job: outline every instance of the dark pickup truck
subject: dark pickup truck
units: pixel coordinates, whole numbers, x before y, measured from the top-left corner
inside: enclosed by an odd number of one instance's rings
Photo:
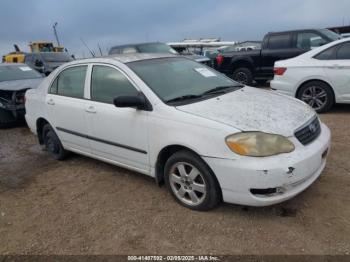
[[[295,57],[312,49],[341,38],[341,36],[327,29],[311,30],[301,30],[278,32],[267,33],[263,39],[262,48],[257,50],[243,51],[235,51],[219,53],[214,64],[215,69],[227,75],[233,79],[243,84],[250,85],[255,81],[259,84],[263,84],[272,79],[274,74],[273,70],[274,64],[277,61]]]

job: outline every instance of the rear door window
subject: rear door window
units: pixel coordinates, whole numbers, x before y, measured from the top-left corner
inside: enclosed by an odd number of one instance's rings
[[[290,48],[291,46],[291,34],[279,34],[277,35],[272,35],[269,37],[268,48],[271,49],[283,49]]]
[[[350,58],[350,42],[349,42],[342,44],[338,50],[337,49],[337,53],[336,58],[339,60],[349,60]]]
[[[84,98],[84,91],[85,81],[87,66],[75,66],[66,69],[60,73],[58,77],[55,80],[50,88],[50,92],[55,93],[59,95],[77,98]]]

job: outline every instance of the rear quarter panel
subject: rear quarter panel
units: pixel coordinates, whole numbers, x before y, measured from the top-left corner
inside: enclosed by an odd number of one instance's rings
[[[26,113],[25,117],[26,121],[32,132],[36,134],[37,132],[36,127],[36,123],[39,118],[43,118],[49,121],[45,105],[45,97],[47,92],[47,88],[50,83],[51,79],[50,77],[46,77],[42,82],[37,89],[31,89],[27,91],[25,95],[26,99],[25,105]]]

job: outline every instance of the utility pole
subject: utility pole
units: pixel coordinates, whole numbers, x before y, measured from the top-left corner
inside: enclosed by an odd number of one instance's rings
[[[53,28],[55,36],[58,46],[60,46],[60,44],[57,32],[56,28],[58,24],[56,21],[53,25]]]

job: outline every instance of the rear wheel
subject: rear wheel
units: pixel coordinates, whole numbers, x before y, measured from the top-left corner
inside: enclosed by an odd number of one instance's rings
[[[232,75],[232,78],[236,81],[245,85],[251,85],[253,80],[253,75],[250,69],[242,67],[242,68],[235,69]]]
[[[48,124],[46,124],[43,128],[43,133],[42,131],[43,136],[43,140],[45,145],[46,150],[57,160],[62,160],[66,158],[67,154],[67,152],[63,147],[58,137],[52,127]]]
[[[209,168],[197,155],[187,151],[180,151],[171,156],[165,164],[165,182],[169,190],[178,203],[190,209],[204,211],[214,208],[218,203],[220,199],[220,189],[217,182]]]
[[[303,85],[300,89],[298,93],[297,98],[298,98],[308,104],[316,111],[320,113],[325,112],[330,110],[334,104],[335,99],[334,96],[333,92],[330,86],[327,84],[323,82],[319,81],[312,81]]]

